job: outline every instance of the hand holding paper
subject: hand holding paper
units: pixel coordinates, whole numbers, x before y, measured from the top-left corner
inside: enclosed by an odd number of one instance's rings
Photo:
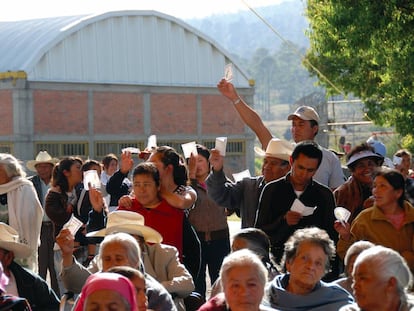
[[[290,210],[293,211],[300,213],[303,216],[309,216],[313,214],[317,207],[309,207],[304,205],[299,199],[295,199],[295,200],[292,205]]]

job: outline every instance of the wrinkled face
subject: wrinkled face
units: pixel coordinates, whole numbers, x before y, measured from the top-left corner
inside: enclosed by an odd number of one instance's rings
[[[377,162],[370,158],[364,158],[357,161],[353,168],[352,175],[355,179],[361,183],[369,185],[371,185],[373,181],[373,175],[374,171],[378,168]]]
[[[377,176],[374,181],[372,192],[375,200],[375,204],[381,209],[386,208],[397,202],[401,195],[403,190],[401,189],[396,190],[392,186],[383,176]]]
[[[133,185],[134,193],[136,198],[140,204],[145,207],[149,207],[159,202],[158,194],[159,188],[156,183],[151,174],[140,174],[133,177]]]
[[[306,120],[303,120],[296,116],[294,116],[292,120],[291,129],[292,136],[293,140],[297,143],[306,140],[313,140],[318,130],[318,126],[314,126],[314,127],[311,126],[311,122]]]
[[[125,306],[125,301],[121,295],[117,292],[111,290],[101,289],[103,290],[98,290],[92,293],[86,298],[84,308],[83,310],[88,311],[124,311],[130,310]]]
[[[232,311],[248,311],[259,310],[260,303],[264,294],[264,285],[260,280],[257,275],[258,274],[255,268],[249,265],[244,266],[240,265],[228,270],[226,279],[223,285],[223,289],[228,305]]]
[[[386,297],[389,293],[389,281],[384,280],[380,278],[380,272],[375,268],[375,264],[372,261],[360,262],[355,268],[354,266],[353,277],[353,282],[352,286],[355,298],[361,310],[373,311],[381,309],[383,302],[379,297]]]
[[[0,165],[0,185],[3,184],[5,184],[9,182],[10,180],[11,182],[11,180],[10,176],[9,178],[4,167],[1,163]]]
[[[118,266],[127,266],[137,268],[132,266],[132,263],[130,263],[127,254],[127,249],[121,244],[117,242],[106,244],[106,245],[102,251],[101,255],[102,265],[102,271],[104,272],[113,267]]]
[[[296,190],[301,190],[296,188],[303,188],[309,183],[311,179],[315,174],[318,167],[318,159],[310,158],[300,153],[297,158],[292,162],[291,176],[291,180],[295,187]]]
[[[298,248],[295,258],[286,263],[286,267],[290,274],[290,278],[289,283],[293,282],[296,286],[300,286],[302,288],[307,288],[310,292],[325,274],[325,268],[328,258],[321,246],[311,242],[301,242]]]
[[[54,165],[50,163],[40,163],[35,166],[35,167],[37,174],[42,180],[50,180],[51,178]]]
[[[263,161],[262,168],[262,173],[266,182],[269,182],[280,178],[286,175],[287,173],[290,169],[290,165],[284,161],[278,158],[270,157],[266,156]]]

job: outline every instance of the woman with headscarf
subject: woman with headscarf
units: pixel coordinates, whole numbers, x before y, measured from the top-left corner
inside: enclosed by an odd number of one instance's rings
[[[26,174],[18,160],[10,154],[0,153],[0,221],[6,223],[15,229],[18,233],[20,242],[29,246],[31,253],[27,259],[20,260],[19,263],[35,272],[39,271],[38,270],[37,254],[40,241],[40,233],[43,214],[43,210],[32,182],[25,178]]]

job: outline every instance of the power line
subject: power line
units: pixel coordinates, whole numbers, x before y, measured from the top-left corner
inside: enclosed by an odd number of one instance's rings
[[[253,13],[275,34],[278,37],[296,53],[307,64],[322,78],[330,85],[340,94],[346,97],[340,89],[331,81],[317,68],[302,55],[295,47],[292,43],[287,40],[266,20],[253,8],[244,0],[241,0],[247,7]]]

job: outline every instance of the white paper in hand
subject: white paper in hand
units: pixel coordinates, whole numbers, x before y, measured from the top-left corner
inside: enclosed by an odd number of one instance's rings
[[[232,175],[235,182],[237,182],[243,180],[245,178],[250,178],[251,176],[251,175],[248,169],[247,169],[243,171],[238,173],[233,173]]]
[[[215,149],[217,149],[219,151],[220,155],[224,157],[226,155],[226,151],[227,137],[217,137],[215,141]]]
[[[64,230],[65,229],[69,229],[69,230],[74,237],[76,233],[80,228],[84,224],[72,214],[71,217],[68,222],[63,225]]]
[[[300,213],[303,216],[309,216],[313,214],[317,207],[309,207],[304,205],[300,200],[296,198],[292,205],[290,210],[293,211]]]
[[[226,65],[225,64],[224,71],[224,78],[227,82],[231,82],[233,78],[233,65],[234,64],[230,63]]]
[[[147,148],[149,150],[150,150],[157,147],[157,142],[156,135],[151,135],[148,137]]]
[[[183,151],[184,157],[185,159],[190,158],[191,154],[192,154],[195,156],[199,155],[198,154],[196,146],[196,142],[195,141],[191,142],[185,143],[181,145]]]
[[[343,207],[336,207],[334,210],[334,214],[337,220],[338,220],[342,223],[341,224],[345,226],[345,224],[348,220],[351,215],[351,212],[347,209]]]
[[[132,154],[138,154],[140,153],[140,149],[135,147],[125,147],[127,148],[123,148],[122,150],[123,154],[124,152],[128,152]]]

